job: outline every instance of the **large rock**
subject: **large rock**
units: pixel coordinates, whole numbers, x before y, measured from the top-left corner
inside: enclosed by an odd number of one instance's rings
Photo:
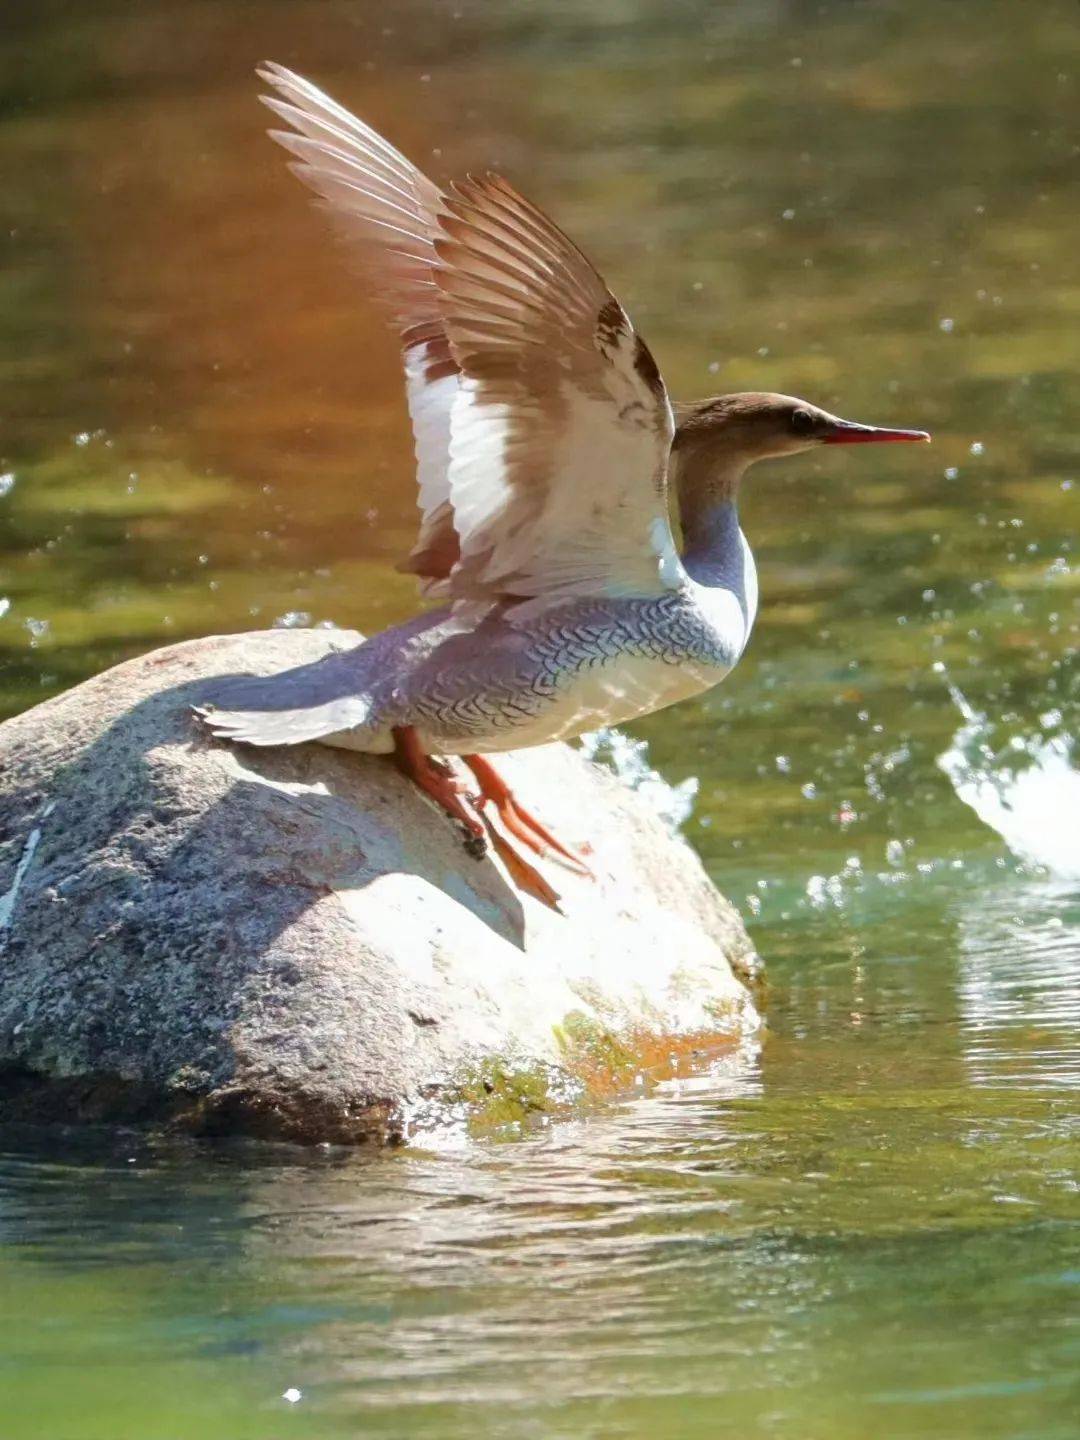
[[[498,1119],[624,1082],[636,1066],[737,1041],[757,1024],[744,980],[754,971],[753,951],[737,914],[712,886],[690,848],[669,834],[638,797],[565,745],[515,753],[498,761],[524,800],[565,837],[591,845],[596,882],[547,867],[563,898],[563,916],[518,891],[495,859],[469,857],[454,826],[383,759],[309,745],[276,751],[234,747],[208,738],[189,713],[212,675],[275,671],[358,641],[348,632],[282,630],[188,642],[129,661],[0,726],[0,1116],[25,1119],[165,1119],[196,1130],[235,1130],[307,1140],[395,1139],[424,1121],[480,1108]]]

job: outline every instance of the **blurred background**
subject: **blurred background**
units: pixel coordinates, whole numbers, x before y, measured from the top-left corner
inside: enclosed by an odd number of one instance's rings
[[[753,472],[742,515],[761,570],[762,613],[749,653],[723,688],[637,725],[620,763],[657,769],[714,879],[743,909],[770,972],[769,1030],[762,1052],[580,1124],[381,1159],[187,1148],[141,1138],[79,1148],[12,1137],[0,1162],[0,1304],[9,1316],[7,1436],[109,1437],[333,1435],[560,1436],[965,1437],[1072,1438],[1080,1395],[1077,1085],[1080,856],[1077,501],[1080,493],[1080,19],[1073,1],[726,0],[6,0],[0,47],[0,711],[12,714],[129,655],[190,636],[295,623],[377,629],[414,611],[413,583],[394,572],[416,523],[413,463],[396,350],[324,223],[265,136],[254,63],[270,57],[301,71],[372,123],[437,180],[494,167],[550,212],[591,256],[644,333],[676,398],[756,387],[796,393],[854,420],[931,429],[934,446],[815,454]]]

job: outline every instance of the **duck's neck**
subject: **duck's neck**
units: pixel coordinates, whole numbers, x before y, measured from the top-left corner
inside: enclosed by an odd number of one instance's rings
[[[703,584],[729,584],[742,572],[744,544],[739,524],[737,504],[739,484],[746,465],[734,456],[711,456],[689,450],[677,457],[674,468],[683,541],[683,564],[692,578]]]

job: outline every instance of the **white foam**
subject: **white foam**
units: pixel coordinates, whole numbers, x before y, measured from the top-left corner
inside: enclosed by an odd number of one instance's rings
[[[586,758],[595,762],[608,764],[622,782],[635,791],[646,801],[673,834],[678,834],[691,815],[699,788],[697,777],[689,777],[674,786],[648,764],[648,742],[633,738],[610,726],[581,735],[581,749]]]
[[[947,681],[949,692],[964,721],[938,764],[949,778],[958,797],[1003,838],[1012,853],[1021,860],[1041,866],[1060,879],[1080,880],[1080,775],[1072,762],[1073,744],[1063,734],[1015,739],[1006,751],[997,754],[989,743],[990,728],[986,716],[974,710],[956,686]],[[1021,756],[1020,768],[1014,761]]]

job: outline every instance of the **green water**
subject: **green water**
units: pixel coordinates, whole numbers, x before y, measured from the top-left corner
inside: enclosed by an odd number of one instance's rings
[[[526,1138],[383,1155],[186,1144],[148,1137],[0,1134],[0,1428],[5,1440],[271,1440],[294,1436],[837,1440],[1071,1440],[1080,1430],[1080,882],[1075,770],[1045,771],[1049,798],[1023,803],[1012,770],[1042,775],[1039,746],[1077,733],[1080,455],[1080,15],[1067,0],[874,3],[351,3],[8,0],[0,35],[0,597],[0,705],[14,712],[127,655],[191,635],[263,626],[290,614],[372,630],[412,612],[412,586],[391,570],[413,527],[412,465],[394,352],[262,130],[250,67],[267,55],[311,73],[440,176],[495,165],[553,211],[603,267],[681,398],[746,387],[790,390],[856,419],[932,429],[933,448],[811,456],[755,472],[743,508],[762,573],[763,612],[749,655],[720,692],[636,727],[666,778],[701,783],[687,834],[750,921],[771,979],[769,1030],[760,1054]],[[964,805],[937,764],[962,723],[945,678],[985,717],[978,738],[1012,808],[1013,852]],[[1050,841],[1073,862],[1054,876],[1017,857]]]

